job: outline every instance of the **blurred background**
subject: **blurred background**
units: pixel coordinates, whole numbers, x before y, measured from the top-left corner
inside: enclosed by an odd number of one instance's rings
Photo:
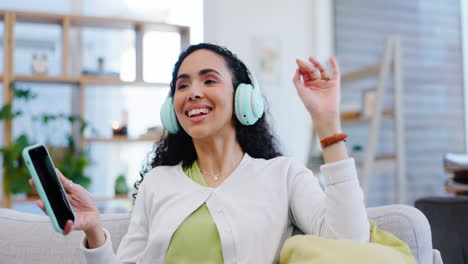
[[[460,193],[446,186],[452,175],[444,170],[443,157],[446,152],[466,152],[467,144],[464,51],[465,8],[461,0],[388,1],[380,0],[240,0],[236,1],[192,0],[158,1],[138,0],[18,0],[0,2],[0,86],[3,105],[0,114],[0,138],[3,168],[0,193],[3,207],[41,214],[33,202],[36,198],[27,185],[28,176],[18,152],[27,145],[42,142],[48,146],[57,165],[66,176],[85,187],[95,196],[101,212],[127,212],[131,207],[129,196],[150,150],[163,132],[159,116],[160,107],[166,96],[173,66],[180,52],[190,44],[210,42],[228,47],[253,69],[258,78],[267,102],[268,118],[285,154],[304,162],[320,177],[321,154],[313,128],[313,123],[301,102],[291,81],[296,68],[295,59],[313,56],[325,64],[330,55],[334,55],[339,61],[343,78],[341,107],[344,132],[349,134],[347,147],[357,163],[368,207],[397,203],[412,205],[419,198],[431,195],[450,196]]]

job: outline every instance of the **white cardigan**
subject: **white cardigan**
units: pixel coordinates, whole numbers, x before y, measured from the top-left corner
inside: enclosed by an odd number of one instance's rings
[[[109,232],[105,230],[107,239],[104,245],[95,249],[84,248],[85,236],[82,240],[80,246],[88,263],[164,263],[166,252],[172,236],[180,224],[193,212],[205,202],[216,224],[221,239],[224,263],[275,263],[279,261],[279,253],[285,240],[292,235],[294,224],[305,233],[330,238],[337,238],[368,242],[370,234],[369,223],[363,200],[363,194],[358,182],[354,159],[350,158],[342,161],[324,165],[320,168],[326,179],[326,191],[323,192],[316,178],[309,169],[300,163],[289,158],[281,157],[268,160],[253,158],[245,154],[239,165],[228,179],[216,188],[204,187],[194,182],[184,174],[181,164],[174,166],[158,166],[147,173],[140,186],[127,232],[122,239],[116,255],[113,251]]]

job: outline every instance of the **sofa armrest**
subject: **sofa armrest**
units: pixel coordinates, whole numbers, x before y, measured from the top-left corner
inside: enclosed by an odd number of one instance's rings
[[[433,249],[433,264],[443,264],[443,262],[440,251],[436,249]]]
[[[378,228],[382,229],[391,233],[409,245],[414,256],[419,264],[434,264],[434,258],[432,246],[431,229],[428,221],[424,214],[416,208],[404,205],[389,205],[372,208],[368,208],[367,212],[370,219],[376,222]]]

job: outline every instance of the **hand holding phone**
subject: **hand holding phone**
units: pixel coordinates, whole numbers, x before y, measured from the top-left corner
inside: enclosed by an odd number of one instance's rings
[[[100,220],[99,213],[89,192],[79,185],[73,183],[55,168],[47,150],[44,145],[35,145],[24,149],[23,156],[32,178],[29,182],[32,187],[37,190],[41,199],[35,203],[49,216],[55,230],[66,235],[73,230],[81,230],[85,231],[100,227]]]

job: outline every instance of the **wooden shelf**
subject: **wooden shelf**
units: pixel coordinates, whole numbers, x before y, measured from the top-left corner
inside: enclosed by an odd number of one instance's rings
[[[121,143],[130,142],[152,142],[159,141],[159,138],[154,139],[138,138],[118,137],[114,137],[110,138],[85,138],[84,140],[89,143],[96,142],[123,142]]]
[[[367,117],[366,118],[362,117],[362,112],[358,111],[347,111],[345,112],[341,112],[341,120],[344,122],[364,122],[369,121],[371,120],[371,116]],[[394,119],[394,113],[393,109],[387,109],[383,111],[383,116],[388,117],[386,118]]]
[[[35,12],[19,11],[7,11],[5,12],[10,12],[15,14],[16,20],[17,22],[26,23],[52,24],[54,24],[61,25],[65,15],[54,14],[48,13],[39,13]]]
[[[30,82],[52,83],[59,83],[76,84],[80,83],[80,78],[78,77],[74,77],[54,76],[42,75],[36,74],[38,75],[17,75],[13,76],[13,81]]]
[[[127,29],[133,29],[136,27],[143,25],[156,26],[168,29],[172,29],[174,31],[184,30],[185,26],[178,25],[174,24],[169,24],[159,21],[147,21],[131,19],[123,18],[95,17],[91,16],[69,15],[72,27],[73,26],[83,27],[102,28]]]
[[[119,79],[114,77],[94,76],[85,76],[73,77],[57,76],[41,75],[38,74],[34,75],[17,75],[13,76],[13,81],[30,82],[52,83],[56,83],[77,84],[82,83],[92,85],[108,85],[131,86],[138,86],[161,87],[169,87],[169,83],[158,83],[139,81],[123,81]]]
[[[118,78],[114,77],[96,76],[80,76],[80,81],[86,84],[95,85],[114,85],[141,86],[162,87],[169,87],[169,83],[156,83],[140,81],[123,81]]]
[[[66,15],[50,13],[42,13],[22,11],[14,11],[0,10],[0,18],[3,18],[7,12],[15,14],[16,21],[22,23],[56,24],[61,26],[65,19],[69,19],[71,26],[81,27],[102,28],[125,29],[136,29],[134,28],[141,25],[156,26],[172,30],[173,31],[181,31],[185,30],[186,26],[184,26],[173,24],[168,24],[161,21],[147,21],[123,18],[97,17],[92,16],[70,15]]]
[[[70,15],[70,21],[72,26],[82,27],[101,28],[127,29],[133,29],[139,24],[143,23],[143,21],[133,20],[134,19],[117,18],[95,17],[90,16]]]
[[[380,64],[375,65],[369,66],[357,71],[345,74],[344,73],[341,77],[342,82],[348,82],[358,80],[369,77],[373,76],[377,76],[380,70]],[[390,72],[393,72],[393,69],[390,69]]]

